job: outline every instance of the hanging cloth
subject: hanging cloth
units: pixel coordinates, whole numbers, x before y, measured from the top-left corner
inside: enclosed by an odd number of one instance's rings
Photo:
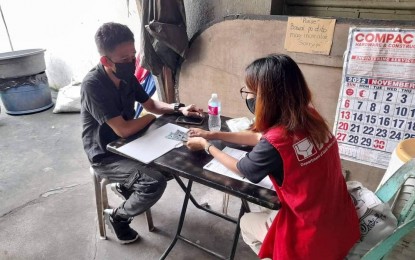
[[[141,51],[140,49],[141,66],[151,71],[152,74],[157,76],[161,74],[165,65],[174,73],[180,59],[184,58],[188,47],[188,38],[186,30],[186,16],[183,1],[179,0],[136,0],[137,5],[141,18]]]

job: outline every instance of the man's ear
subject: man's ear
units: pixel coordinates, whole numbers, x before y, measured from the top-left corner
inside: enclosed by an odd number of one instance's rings
[[[100,61],[103,65],[107,67],[111,67],[111,63],[110,65],[108,59],[106,56],[101,56]]]

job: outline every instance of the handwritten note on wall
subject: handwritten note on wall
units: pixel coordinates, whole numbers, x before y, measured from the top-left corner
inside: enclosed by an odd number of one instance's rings
[[[305,53],[329,55],[331,49],[335,24],[336,20],[334,19],[323,19],[307,17],[290,17],[288,18],[285,42],[284,48],[288,51],[293,52],[300,52]]]

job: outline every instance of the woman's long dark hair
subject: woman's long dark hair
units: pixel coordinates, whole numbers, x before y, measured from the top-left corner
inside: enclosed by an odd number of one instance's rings
[[[254,126],[255,131],[263,132],[274,126],[280,126],[284,127],[288,134],[293,133],[298,130],[306,132],[315,143],[323,143],[326,139],[330,131],[325,121],[312,106],[311,99],[311,93],[300,69],[296,63],[289,56],[280,54],[273,54],[266,57],[258,59],[251,63],[246,69],[246,74],[245,81],[248,88],[257,94],[255,109],[255,114],[256,118]]]

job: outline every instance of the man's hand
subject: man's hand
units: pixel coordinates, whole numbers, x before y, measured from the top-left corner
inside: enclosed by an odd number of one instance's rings
[[[203,150],[207,144],[208,143],[207,140],[201,137],[192,137],[194,138],[189,138],[186,144],[189,150],[194,151]]]
[[[196,105],[192,104],[191,105],[184,107],[180,108],[179,110],[184,116],[193,117],[203,117],[203,109],[197,108]]]

